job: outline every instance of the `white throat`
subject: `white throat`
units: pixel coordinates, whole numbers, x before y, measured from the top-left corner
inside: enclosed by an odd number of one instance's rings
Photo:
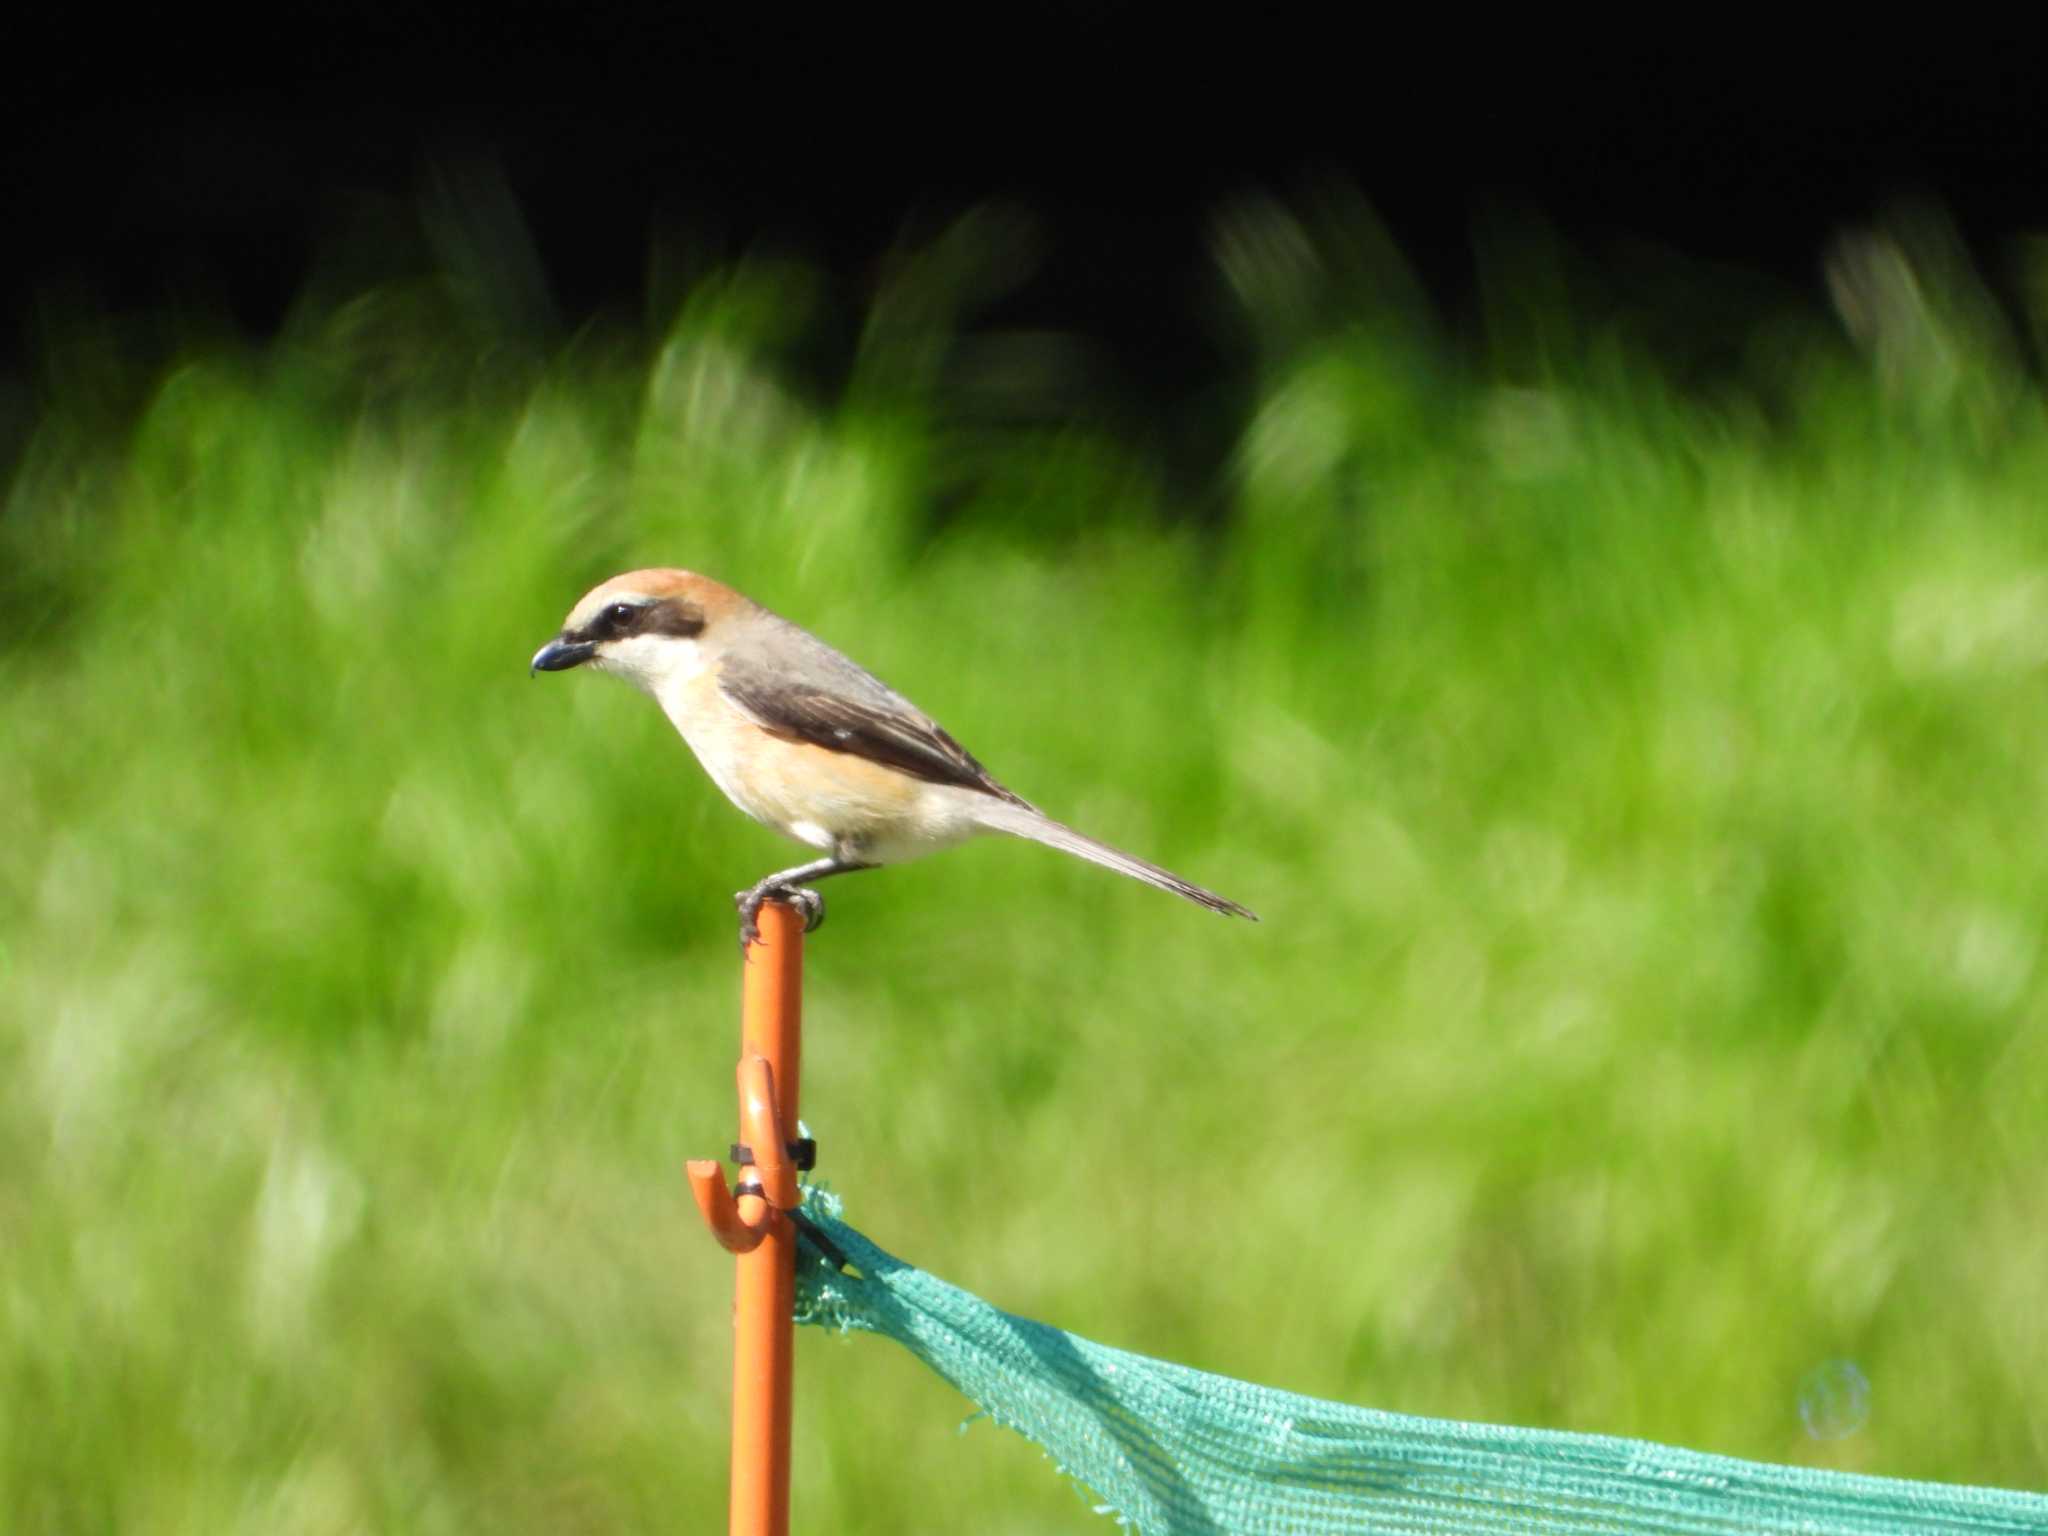
[[[593,661],[598,668],[627,681],[666,705],[700,676],[709,664],[698,639],[649,634],[632,636],[605,644]]]

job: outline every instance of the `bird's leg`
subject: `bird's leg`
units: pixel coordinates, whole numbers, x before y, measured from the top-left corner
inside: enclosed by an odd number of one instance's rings
[[[740,916],[740,936],[743,949],[759,939],[757,916],[760,905],[771,897],[784,897],[800,908],[805,916],[805,932],[813,931],[823,922],[825,901],[817,891],[803,887],[802,883],[875,866],[832,856],[814,861],[770,874],[746,890],[736,893],[735,900]]]

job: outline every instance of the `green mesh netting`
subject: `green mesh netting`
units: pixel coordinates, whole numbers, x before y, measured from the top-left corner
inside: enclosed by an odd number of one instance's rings
[[[1863,1536],[1942,1532],[2048,1532],[2048,1496],[1756,1463],[1619,1438],[1418,1418],[1302,1397],[1116,1350],[1005,1312],[890,1255],[845,1224],[830,1192],[812,1189],[804,1213],[859,1273],[841,1274],[808,1243],[799,1247],[798,1318],[803,1323],[883,1334],[898,1341],[1000,1423],[1025,1434],[1143,1536],[1337,1536],[1343,1533],[1585,1533],[1589,1536],[1635,1536],[1639,1533],[1822,1533]]]

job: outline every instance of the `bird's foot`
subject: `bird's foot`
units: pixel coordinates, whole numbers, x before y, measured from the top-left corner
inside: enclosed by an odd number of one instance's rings
[[[821,894],[813,888],[776,885],[771,882],[764,882],[734,895],[739,915],[740,942],[742,950],[759,941],[758,910],[764,902],[772,899],[785,901],[797,908],[804,916],[804,932],[809,933],[821,926],[825,917],[825,902]]]

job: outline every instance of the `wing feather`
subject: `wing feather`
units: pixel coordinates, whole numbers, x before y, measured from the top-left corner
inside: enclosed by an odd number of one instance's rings
[[[819,687],[761,667],[728,661],[719,674],[719,690],[774,735],[861,757],[927,781],[975,790],[1008,802],[1023,803],[990,776],[977,759],[937,724],[873,676],[834,655],[847,674],[845,689]]]

